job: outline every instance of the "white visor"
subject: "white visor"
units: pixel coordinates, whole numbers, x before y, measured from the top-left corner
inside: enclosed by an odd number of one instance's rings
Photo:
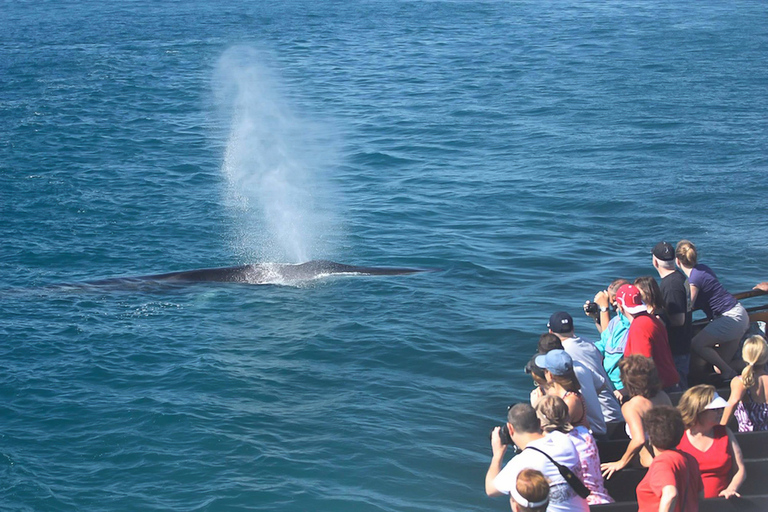
[[[512,486],[510,490],[510,494],[516,503],[521,506],[528,508],[534,508],[543,506],[547,504],[549,500],[548,496],[545,500],[537,502],[531,502],[529,501],[521,495],[519,493],[516,488],[516,486]]]
[[[704,408],[705,410],[720,409],[725,408],[729,403],[721,397],[716,392],[711,402]]]

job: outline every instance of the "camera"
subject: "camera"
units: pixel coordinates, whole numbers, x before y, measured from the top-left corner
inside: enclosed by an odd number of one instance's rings
[[[599,305],[595,302],[589,301],[584,306],[584,310],[586,314],[593,314],[598,313],[600,309]]]
[[[499,427],[499,435],[501,443],[505,445],[510,445],[513,449],[513,450],[517,451],[517,447],[512,440],[511,436],[509,432],[508,427],[505,423]],[[492,437],[493,428],[490,433],[489,437]]]

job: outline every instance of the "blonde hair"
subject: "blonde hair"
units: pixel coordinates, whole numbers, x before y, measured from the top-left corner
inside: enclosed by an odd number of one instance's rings
[[[562,398],[555,396],[547,395],[538,402],[536,407],[537,415],[540,419],[542,430],[547,433],[557,430],[566,433],[574,429],[570,422],[569,408]]]
[[[690,388],[682,395],[677,407],[681,414],[686,429],[689,429],[696,424],[701,413],[703,413],[707,405],[711,403],[715,394],[715,387],[710,385],[702,384]]]
[[[675,254],[680,263],[687,268],[692,268],[696,266],[697,262],[697,251],[695,245],[691,242],[687,240],[682,240],[677,244]]]
[[[518,474],[514,489],[519,496],[530,503],[538,503],[545,502],[541,505],[536,507],[527,507],[517,502],[520,511],[525,512],[544,512],[548,505],[550,488],[549,483],[542,473],[534,469],[528,468],[523,470]],[[513,501],[515,493],[510,493]]]
[[[742,350],[742,358],[747,365],[742,372],[742,380],[745,387],[750,388],[756,384],[755,371],[755,367],[763,368],[768,361],[768,344],[762,336],[754,335],[745,340]]]

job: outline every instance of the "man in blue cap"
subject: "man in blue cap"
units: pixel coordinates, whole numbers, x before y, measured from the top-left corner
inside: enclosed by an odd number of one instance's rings
[[[592,409],[592,416],[588,415],[591,424],[594,418],[596,424],[593,428],[593,433],[599,438],[604,436],[611,430],[612,426],[623,422],[620,405],[614,394],[614,388],[603,366],[603,356],[593,342],[577,336],[574,332],[573,319],[567,312],[556,312],[551,316],[547,325],[549,331],[560,339],[563,348],[574,361],[574,371],[583,388],[593,387],[597,395],[601,416],[600,421],[595,418],[596,414],[588,402],[588,412]],[[601,423],[606,426],[600,428]],[[592,386],[588,385],[591,380]],[[584,394],[586,401],[588,397]]]

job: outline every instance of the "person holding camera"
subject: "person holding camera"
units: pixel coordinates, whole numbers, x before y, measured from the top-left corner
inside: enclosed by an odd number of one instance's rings
[[[597,293],[592,301],[585,302],[583,308],[586,315],[595,321],[597,331],[601,334],[606,330],[611,322],[616,317],[611,317],[611,309],[616,310],[615,298],[617,290],[624,284],[630,283],[625,279],[616,279],[610,284],[608,288]]]
[[[567,468],[578,477],[582,473],[577,450],[567,434],[557,431],[544,435],[536,411],[528,404],[520,403],[509,407],[506,425],[492,429],[491,436],[492,459],[485,478],[485,488],[487,495],[493,497],[511,494],[512,490],[517,488],[518,475],[525,469],[534,469],[541,472],[550,483],[548,512],[589,512],[589,506],[585,498],[581,497],[567,481],[556,463]],[[502,468],[503,461],[508,445],[514,445],[522,451],[514,457]]]
[[[598,332],[600,332],[600,339],[595,342],[595,346],[603,357],[603,367],[615,390],[619,391],[623,388],[618,367],[619,362],[623,356],[630,324],[629,320],[618,308],[613,318],[608,317],[611,307],[616,308],[616,293],[621,286],[630,282],[625,279],[615,279],[607,289],[596,294],[593,302],[588,302],[585,306],[585,312],[589,317],[593,310],[596,319]],[[615,393],[618,397],[621,393]]]

